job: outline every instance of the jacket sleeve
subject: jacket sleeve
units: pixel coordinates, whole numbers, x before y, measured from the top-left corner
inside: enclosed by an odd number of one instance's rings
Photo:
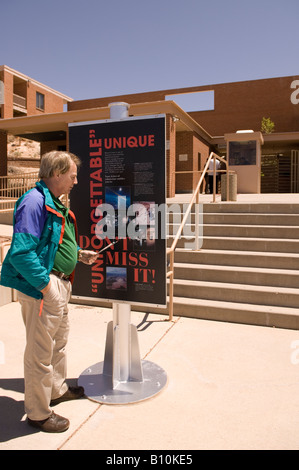
[[[29,195],[24,197],[20,204],[16,209],[14,216],[14,233],[10,251],[10,261],[17,271],[34,287],[38,290],[42,289],[48,284],[50,279],[46,268],[41,263],[37,254],[37,250],[47,215],[42,199],[33,195]]]

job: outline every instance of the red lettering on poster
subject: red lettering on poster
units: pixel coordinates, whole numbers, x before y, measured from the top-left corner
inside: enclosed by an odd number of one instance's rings
[[[100,139],[95,139],[95,132],[94,130],[90,130],[89,133],[89,148],[96,148],[97,146],[97,151],[90,151],[89,155],[92,156],[102,156],[102,140]]]
[[[103,147],[106,150],[117,149],[130,148],[149,147],[153,147],[155,144],[155,135],[138,135],[140,136],[119,137],[103,138]],[[102,149],[102,140],[99,138],[99,145]]]
[[[150,269],[134,268],[134,282],[148,283],[155,283],[155,270]]]
[[[122,251],[109,252],[107,251],[106,257],[106,261],[108,265],[119,266],[132,266],[134,267],[139,266],[143,267],[148,266],[149,261],[147,253],[142,253]]]
[[[102,249],[103,245],[103,239],[99,239],[95,234],[95,227],[100,219],[96,214],[96,208],[103,203],[102,194],[103,196],[102,189],[103,184],[102,179],[102,139],[95,139],[95,131],[91,129],[89,132],[89,156],[98,158],[90,158],[89,163],[90,171],[90,219],[92,222],[90,230],[90,238],[86,237],[82,240],[85,247],[96,251]],[[97,293],[98,291],[98,286],[104,282],[104,271],[103,262],[104,264],[103,254],[100,254],[98,260],[92,265],[91,272],[91,286],[92,292]]]

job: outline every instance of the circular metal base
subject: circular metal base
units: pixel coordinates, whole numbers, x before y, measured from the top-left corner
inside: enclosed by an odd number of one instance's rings
[[[85,391],[85,395],[91,400],[101,403],[110,404],[124,404],[135,403],[149,398],[157,394],[163,389],[167,382],[167,374],[162,368],[151,362],[142,360],[143,382],[128,381],[124,382],[119,382],[114,389],[112,385],[112,377],[103,374],[103,370],[104,362],[97,363],[83,371],[78,380],[78,385],[83,386]]]

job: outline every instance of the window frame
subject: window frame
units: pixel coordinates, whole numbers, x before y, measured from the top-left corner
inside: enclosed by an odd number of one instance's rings
[[[37,91],[36,92],[36,109],[43,111],[45,110],[45,95]]]

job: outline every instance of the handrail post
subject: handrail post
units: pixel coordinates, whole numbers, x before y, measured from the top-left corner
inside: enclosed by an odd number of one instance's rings
[[[170,254],[170,270],[171,274],[170,274],[169,293],[169,321],[172,321],[173,317],[173,301],[174,287],[173,283],[174,279],[174,251],[171,251]]]
[[[198,251],[199,249],[199,190],[196,195],[195,212],[195,238],[196,236],[195,243],[195,250]]]
[[[213,170],[213,204],[216,200],[216,156],[217,155],[213,154],[214,161]]]
[[[226,201],[229,201],[229,178],[230,180],[229,176],[229,172],[228,165],[226,167],[227,180],[226,184],[227,182],[226,187]]]

